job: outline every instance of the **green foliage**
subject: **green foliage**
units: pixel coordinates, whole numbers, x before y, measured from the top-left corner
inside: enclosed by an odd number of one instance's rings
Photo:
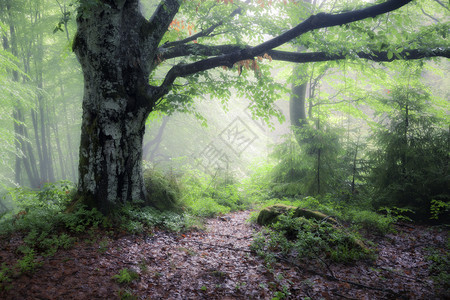
[[[164,228],[168,230],[178,232],[188,228],[188,225],[193,224],[191,217],[185,214],[182,214],[170,211],[166,211],[162,212],[152,207],[144,207],[128,204],[115,211],[111,217],[113,222],[120,228],[128,232],[136,234],[141,233],[149,229],[156,227]]]
[[[118,292],[119,299],[124,300],[135,300],[139,298],[133,294],[132,291],[131,291],[127,289],[120,289]]]
[[[292,256],[298,261],[306,262],[312,259],[322,262],[329,260],[337,262],[348,262],[371,257],[370,251],[362,244],[361,239],[357,233],[348,231],[341,228],[337,228],[326,222],[322,222],[306,219],[301,217],[297,218],[285,215],[280,215],[278,221],[265,230],[257,234],[251,246],[256,253],[263,256],[270,261],[277,255]]]
[[[92,227],[97,227],[105,224],[105,218],[96,209],[88,210],[82,206],[76,206],[72,213],[64,212],[66,204],[69,204],[71,183],[65,182],[59,182],[54,184],[47,184],[42,190],[36,191],[32,191],[28,189],[13,189],[9,191],[8,196],[13,200],[17,210],[22,209],[16,214],[10,213],[3,216],[0,220],[0,239],[5,239],[15,233],[18,233],[23,236],[23,244],[17,249],[25,255],[14,264],[10,266],[10,270],[16,270],[20,274],[34,271],[42,264],[36,256],[52,256],[60,249],[69,249],[77,239],[71,235],[75,233],[80,233]],[[2,285],[7,284],[10,272],[7,267],[3,265],[2,272],[2,278],[0,284]]]
[[[372,152],[372,168],[370,172],[369,182],[373,187],[373,194],[374,204],[377,208],[387,206],[412,209],[416,214],[409,216],[415,220],[426,221],[432,217],[430,210],[434,199],[445,203],[449,202],[448,183],[449,179],[448,168],[448,149],[449,133],[445,125],[439,126],[440,120],[430,115],[427,103],[431,100],[429,95],[421,90],[398,88],[393,90],[391,99],[386,99],[394,109],[390,116],[390,125],[388,130],[382,129],[376,132],[375,139],[378,148]]]
[[[303,198],[285,198],[281,199],[275,198],[265,202],[263,207],[268,207],[281,204],[288,206],[292,206],[302,208],[318,211],[343,221],[353,226],[357,229],[362,229],[371,232],[383,235],[392,231],[392,224],[401,218],[401,212],[397,213],[397,209],[391,209],[384,215],[378,213],[368,209],[365,209],[358,204],[349,204],[332,194],[328,194],[323,196],[317,197],[308,196]],[[256,215],[252,218],[256,221]],[[402,212],[408,212],[401,209]]]
[[[80,233],[85,231],[91,227],[97,228],[101,225],[107,226],[108,224],[107,220],[96,208],[90,209],[83,205],[79,205],[73,212],[67,213],[58,214],[55,218],[60,220],[64,227],[72,232],[76,233]]]
[[[116,280],[118,283],[123,284],[129,284],[133,281],[139,278],[139,274],[136,272],[130,269],[124,268],[125,269],[121,269],[118,274],[112,276],[112,279]]]
[[[144,183],[147,194],[148,199],[145,204],[155,207],[161,211],[181,211],[182,209],[180,185],[176,177],[172,174],[166,174],[154,168],[147,168],[144,172]]]
[[[12,275],[12,271],[8,266],[7,268],[6,263],[3,262],[0,269],[0,291],[5,289],[6,290],[10,289],[12,287],[8,285],[12,281],[11,277]]]
[[[446,244],[443,249],[434,248],[430,248],[430,255],[426,258],[432,262],[429,268],[433,279],[436,284],[442,291],[442,295],[448,295],[448,291],[450,290],[450,267],[449,269],[450,263],[450,239],[447,238]]]
[[[353,224],[358,228],[364,229],[366,232],[375,233],[383,235],[387,234],[393,230],[392,225],[395,220],[392,216],[384,216],[372,211],[365,210],[361,210],[354,208],[347,210],[343,214],[343,218],[349,222]]]
[[[249,166],[249,175],[242,180],[242,197],[250,203],[261,203],[269,199],[270,187],[270,173],[274,166],[274,164],[269,162],[263,161],[265,162],[256,162]]]
[[[189,206],[189,210],[194,214],[201,217],[211,217],[222,214],[226,214],[226,213],[230,212],[230,208],[219,204],[212,198],[208,197],[204,197],[199,199],[197,200],[199,201],[194,202]]]
[[[411,209],[405,208],[400,208],[393,206],[395,207],[382,207],[377,210],[380,212],[382,212],[386,214],[387,218],[391,219],[394,222],[403,221],[412,222],[411,218],[407,216],[407,214],[411,215],[415,213]]]
[[[30,273],[35,271],[38,267],[42,265],[42,263],[37,261],[36,259],[36,255],[35,250],[32,249],[28,247],[24,247],[20,250],[23,252],[24,256],[23,258],[18,260],[16,264],[21,273]]]
[[[98,248],[98,252],[103,254],[104,253],[109,249],[109,244],[108,240],[104,238],[105,239],[102,239],[99,243]]]
[[[61,235],[52,234],[48,231],[40,231],[33,229],[25,236],[24,241],[27,246],[33,249],[36,249],[45,256],[50,256],[54,255],[59,248],[67,249],[72,246],[76,239],[72,237],[65,233],[59,234]]]
[[[438,220],[441,214],[445,213],[449,213],[448,212],[450,208],[450,204],[449,202],[445,202],[441,200],[432,199],[431,201],[430,214],[430,219]]]
[[[276,197],[293,197],[301,195],[309,195],[324,194],[330,192],[335,192],[341,190],[346,176],[342,154],[344,153],[339,142],[338,131],[330,126],[322,124],[323,131],[306,125],[301,129],[296,129],[294,134],[286,136],[284,142],[275,146],[272,156],[278,162],[272,171],[272,195]]]
[[[24,187],[8,189],[2,196],[2,201],[11,202],[16,207],[16,211],[24,210],[28,211],[32,209],[39,208],[47,209],[57,211],[64,209],[71,199],[72,193],[75,185],[71,182],[66,180],[62,180],[54,183],[46,183],[41,190],[32,190]]]
[[[185,174],[183,181],[183,201],[186,205],[187,211],[196,216],[203,217],[211,217],[220,214],[225,214],[233,210],[244,209],[250,207],[250,200],[245,198],[239,183],[232,175],[227,173],[223,174],[217,174],[213,177],[198,171]]]
[[[20,274],[26,274],[33,273],[36,269],[42,265],[42,262],[37,260],[35,250],[29,247],[25,246],[20,246],[19,250],[24,256],[20,259],[18,259],[16,263],[9,267],[4,262],[0,269],[0,290],[5,289],[9,289],[12,287],[9,285],[12,281],[12,278]]]

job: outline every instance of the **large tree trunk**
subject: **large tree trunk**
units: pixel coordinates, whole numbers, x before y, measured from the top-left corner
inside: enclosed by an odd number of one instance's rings
[[[147,42],[139,29],[144,21],[139,12],[138,1],[126,1],[125,3],[114,5],[101,4],[89,5],[88,9],[80,12],[77,19],[78,28],[73,47],[82,67],[84,76],[84,92],[79,167],[78,199],[92,207],[97,207],[103,214],[108,214],[112,208],[118,204],[138,200],[145,200],[142,172],[142,145],[146,119],[151,111],[154,102],[140,96],[147,92],[141,89],[149,88],[148,81],[154,50],[149,48]]]

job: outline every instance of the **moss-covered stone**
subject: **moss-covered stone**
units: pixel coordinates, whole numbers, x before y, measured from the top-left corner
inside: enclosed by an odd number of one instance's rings
[[[337,225],[338,223],[335,219],[325,214],[318,211],[315,211],[303,208],[296,208],[295,213],[294,211],[293,217],[303,217],[307,219],[314,219],[320,221],[325,221],[334,225]]]
[[[308,219],[314,219],[319,221],[323,220],[336,226],[338,223],[335,219],[327,215],[320,212],[298,207],[281,204],[276,204],[262,209],[258,216],[257,220],[257,224],[265,226],[275,223],[278,219],[278,215],[287,214],[293,211],[293,217],[302,217]]]
[[[296,207],[282,204],[275,204],[275,205],[267,207],[261,210],[261,211],[258,216],[257,220],[257,224],[264,226],[266,226],[274,223],[278,220],[278,216],[284,214],[286,214],[292,211],[295,211]]]
[[[325,224],[314,223],[313,220],[322,221],[327,223],[326,226],[332,226],[331,230],[342,231],[346,234],[345,228],[340,225],[337,220],[321,212],[298,207],[280,204],[275,204],[275,205],[267,207],[261,210],[256,221],[260,225],[265,226],[273,224],[277,222],[280,215],[286,215],[291,214],[295,222],[289,222],[275,225],[278,230],[283,232],[288,241],[292,241],[297,238],[299,231],[305,228],[316,228]],[[363,241],[349,234],[346,240],[351,249],[356,249],[365,253],[369,253],[370,251],[368,247],[363,242]]]

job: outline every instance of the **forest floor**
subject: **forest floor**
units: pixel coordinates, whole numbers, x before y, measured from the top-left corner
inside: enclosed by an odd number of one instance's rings
[[[272,299],[276,296],[289,295],[286,299],[446,299],[444,292],[435,286],[430,276],[428,256],[430,246],[444,252],[448,231],[413,225],[396,226],[397,233],[382,237],[370,236],[376,244],[377,260],[370,262],[359,262],[351,265],[333,264],[327,268],[312,260],[309,265],[293,265],[285,261],[280,261],[267,268],[263,260],[252,253],[249,246],[258,227],[247,222],[249,211],[231,213],[225,216],[208,220],[205,230],[193,231],[186,233],[172,233],[158,230],[150,235],[128,235],[116,236],[99,231],[95,238],[87,236],[68,250],[59,250],[53,257],[39,257],[43,265],[29,274],[22,274],[13,279],[8,290],[0,291],[0,299],[235,299]],[[8,260],[16,260],[19,256],[11,250],[21,241],[12,239],[0,245],[0,262],[8,264]],[[111,278],[125,268],[135,271],[140,276],[129,283],[120,283]]]

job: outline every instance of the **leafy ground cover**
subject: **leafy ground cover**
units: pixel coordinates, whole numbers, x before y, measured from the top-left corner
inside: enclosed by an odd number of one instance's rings
[[[13,271],[8,282],[0,292],[0,299],[207,299],[387,299],[444,299],[449,286],[442,274],[448,274],[448,265],[442,260],[447,250],[448,232],[438,227],[428,227],[405,224],[396,226],[396,233],[389,233],[385,236],[369,235],[368,239],[374,242],[372,247],[376,254],[376,260],[364,260],[351,263],[333,263],[325,266],[318,260],[311,260],[307,263],[296,263],[281,259],[270,264],[252,251],[250,246],[254,236],[262,228],[247,222],[250,211],[241,211],[208,220],[204,230],[193,230],[186,232],[169,232],[156,229],[152,232],[133,235],[123,232],[107,232],[100,229],[86,233],[69,248],[60,247],[52,257],[35,254],[34,265],[23,263],[30,268],[21,272]],[[0,246],[0,259],[3,271],[25,255],[15,250],[24,242],[17,233],[6,240],[2,240]]]

